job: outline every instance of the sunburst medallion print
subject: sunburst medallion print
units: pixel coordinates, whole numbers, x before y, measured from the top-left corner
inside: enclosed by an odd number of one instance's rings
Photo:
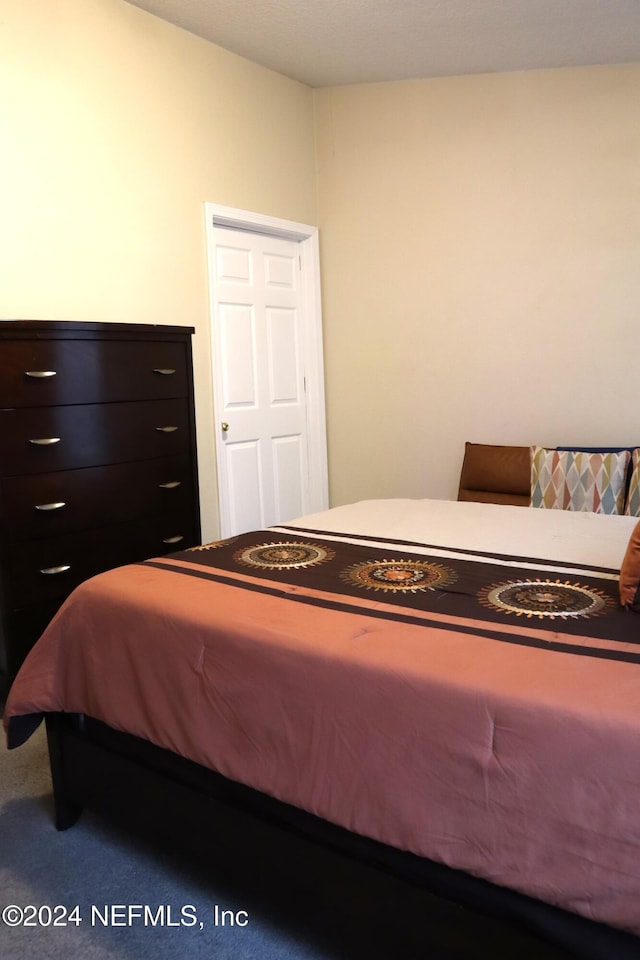
[[[455,576],[452,570],[436,563],[420,560],[395,560],[391,559],[366,562],[353,565],[342,572],[341,577],[352,585],[364,588],[399,593],[424,591],[453,582]]]
[[[480,601],[485,605],[509,614],[543,619],[588,617],[601,613],[610,603],[609,597],[593,588],[566,581],[536,580],[532,579],[493,585],[483,589],[479,595]]]
[[[234,559],[238,562],[250,566],[271,570],[305,568],[325,562],[335,557],[334,551],[327,547],[305,542],[275,542],[257,545],[241,549],[234,554]]]

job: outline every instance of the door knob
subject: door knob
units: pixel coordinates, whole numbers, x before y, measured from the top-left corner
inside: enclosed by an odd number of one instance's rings
[[[222,422],[221,425],[222,431],[226,433],[229,429],[229,423],[227,422]]]

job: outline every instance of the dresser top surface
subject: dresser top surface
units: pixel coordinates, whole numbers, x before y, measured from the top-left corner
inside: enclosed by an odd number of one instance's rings
[[[0,339],[13,339],[27,337],[34,338],[64,338],[68,337],[101,338],[119,338],[134,339],[138,337],[146,339],[155,335],[159,337],[170,337],[191,335],[196,331],[192,326],[92,321],[26,320],[0,320]]]

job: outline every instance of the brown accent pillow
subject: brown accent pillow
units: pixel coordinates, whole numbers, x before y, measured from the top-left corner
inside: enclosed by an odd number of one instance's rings
[[[635,527],[631,535],[621,566],[619,581],[619,590],[621,603],[627,609],[640,613],[640,521]]]
[[[512,504],[526,506],[530,505],[531,465],[530,447],[525,446],[490,445],[466,442],[459,485],[458,500],[475,501]]]

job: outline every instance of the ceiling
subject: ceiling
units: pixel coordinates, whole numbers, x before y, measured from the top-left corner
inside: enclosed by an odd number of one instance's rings
[[[479,73],[632,62],[640,62],[640,0],[128,0],[136,6],[257,63],[313,87]]]

